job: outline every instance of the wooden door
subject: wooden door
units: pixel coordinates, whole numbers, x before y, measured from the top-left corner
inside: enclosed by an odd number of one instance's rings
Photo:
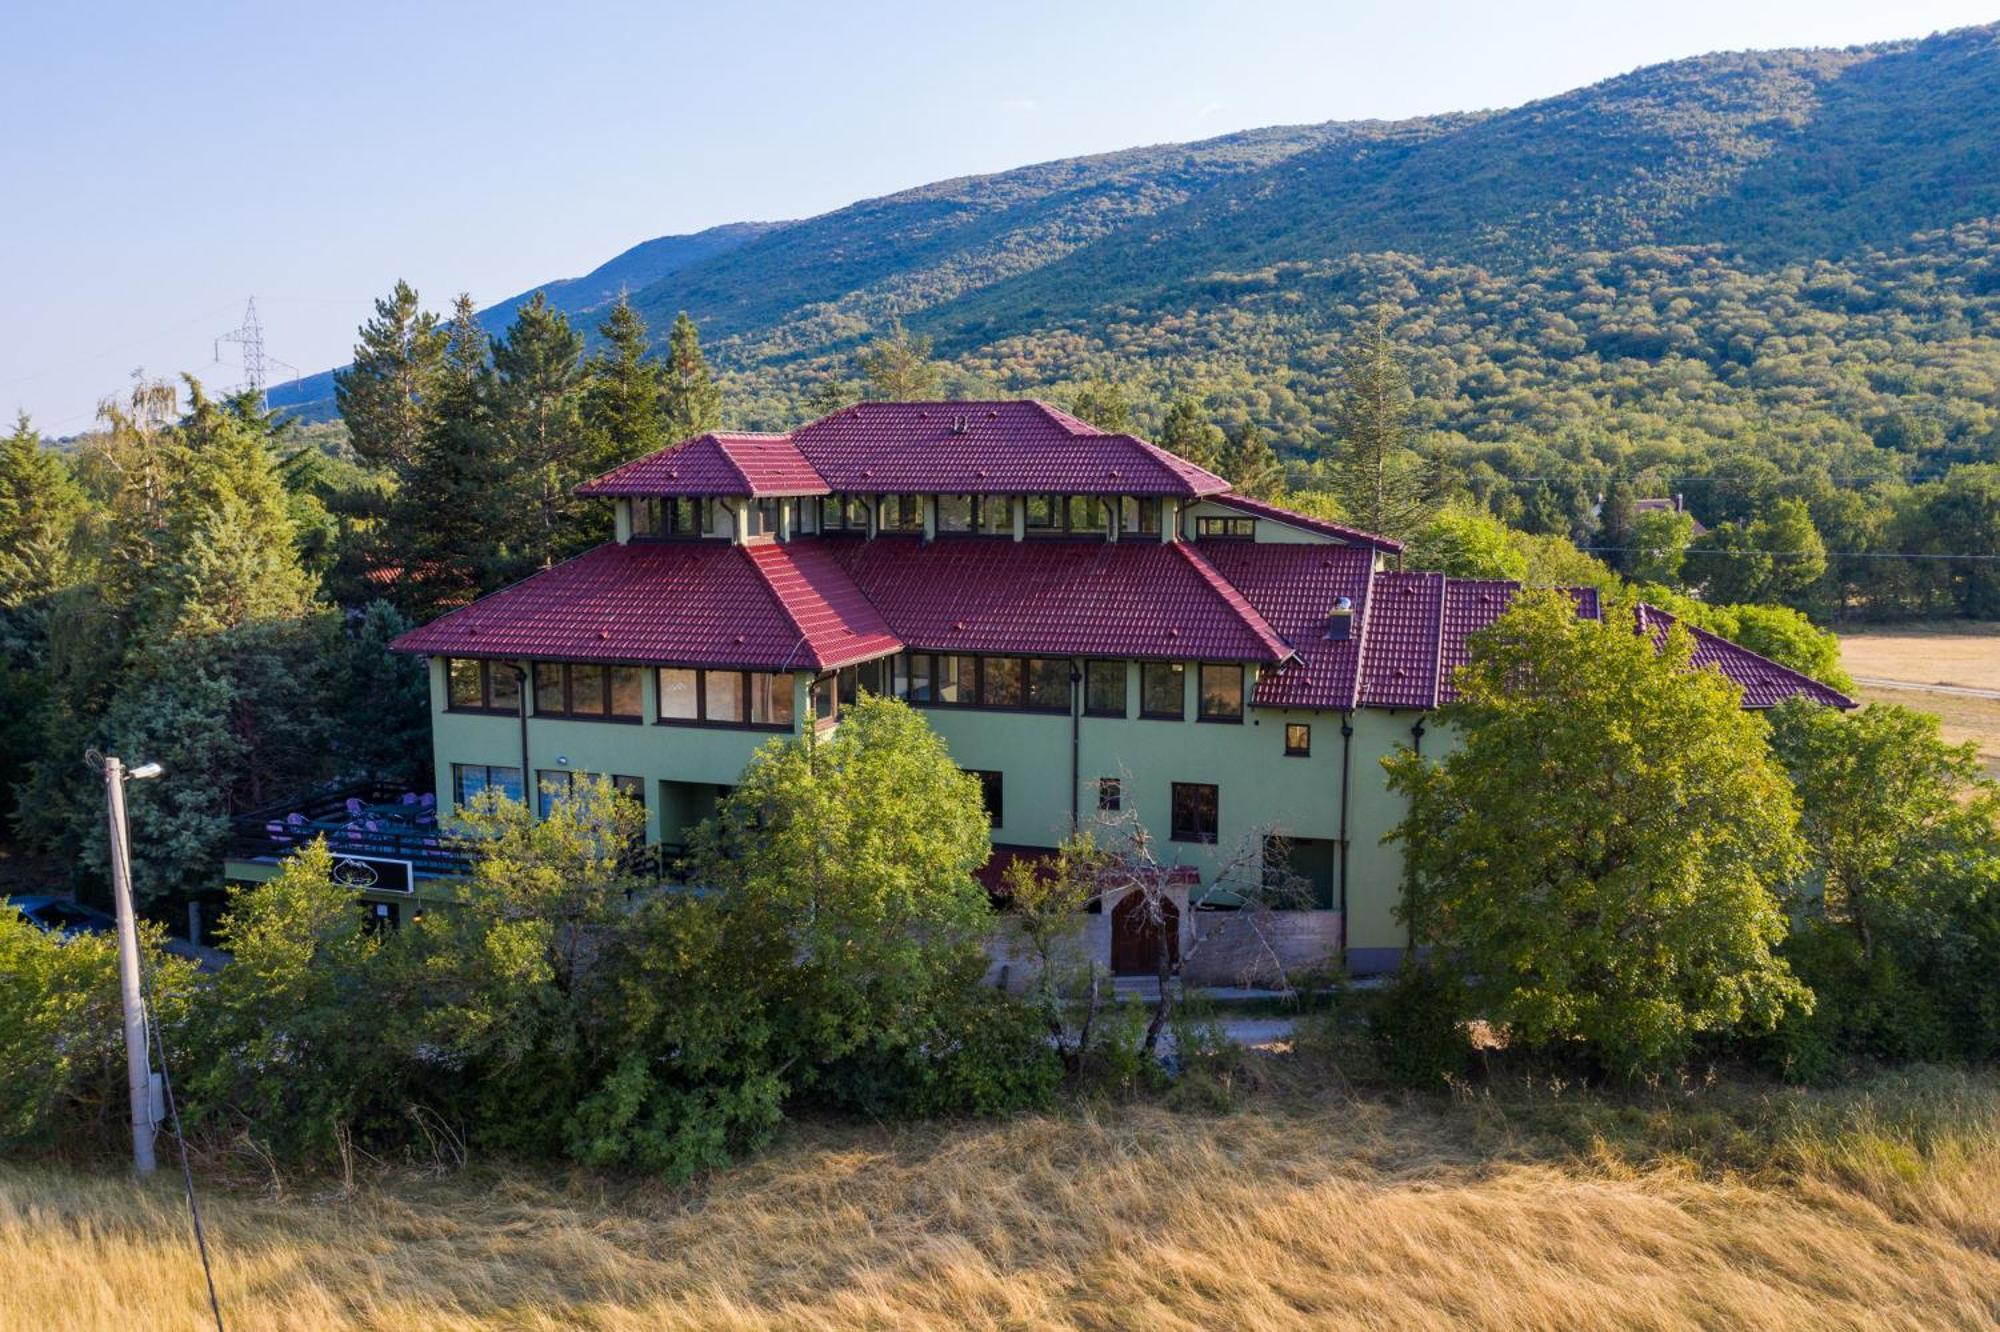
[[[1133,891],[1124,895],[1113,909],[1111,927],[1111,967],[1114,975],[1157,975],[1163,946],[1170,964],[1178,962],[1179,947],[1178,908],[1171,899],[1159,898],[1159,920],[1149,911],[1145,892]]]

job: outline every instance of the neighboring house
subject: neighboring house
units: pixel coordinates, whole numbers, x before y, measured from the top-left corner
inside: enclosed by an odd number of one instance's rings
[[[1470,635],[1505,611],[1518,586],[1393,570],[1398,542],[1231,494],[1223,480],[1134,436],[1103,432],[1039,402],[862,403],[783,435],[709,434],[623,466],[581,488],[616,507],[616,540],[413,630],[394,646],[430,658],[439,812],[490,786],[545,802],[578,774],[608,774],[646,806],[649,840],[673,847],[714,810],[760,744],[815,722],[830,727],[862,689],[908,699],[984,785],[998,856],[1034,855],[1107,808],[1137,815],[1172,871],[1184,939],[1202,933],[1196,918],[1217,867],[1252,836],[1281,836],[1314,907],[1283,914],[1284,949],[1293,961],[1344,953],[1355,972],[1383,971],[1402,956],[1399,852],[1381,840],[1401,816],[1379,761],[1397,747],[1447,743],[1431,714],[1448,699]],[[1798,694],[1846,705],[1827,687],[1697,630],[1701,660],[1743,683],[1748,707]],[[380,856],[358,831],[354,875],[417,890],[435,869]],[[1145,956],[1114,946],[1107,919],[1095,935],[1122,969],[1144,968]],[[238,878],[268,873],[269,856],[231,864]],[[1597,614],[1596,594],[1582,590],[1580,611]]]
[[[1636,499],[1634,506],[1637,512],[1660,512],[1687,513],[1683,496],[1677,493],[1670,497],[1653,497]],[[1705,534],[1709,529],[1690,513],[1692,535],[1698,537]]]

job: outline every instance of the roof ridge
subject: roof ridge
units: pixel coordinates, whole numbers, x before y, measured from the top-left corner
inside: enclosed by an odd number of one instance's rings
[[[1443,693],[1443,665],[1444,623],[1450,580],[1450,576],[1440,571],[1437,576],[1437,598],[1435,612],[1432,622],[1432,665],[1429,682],[1429,708],[1434,710],[1438,705]]]
[[[1676,624],[1683,626],[1697,639],[1708,639],[1742,653],[1771,668],[1807,682],[1841,700],[1845,707],[1857,706],[1855,701],[1843,692],[1796,668],[1785,665],[1736,641],[1704,628],[1665,609],[1643,601],[1634,601],[1635,615],[1642,630],[1646,627],[1644,617],[1648,612],[1665,618],[1669,630]]]
[[[763,552],[769,551],[772,557],[790,564],[789,553],[783,549],[783,543],[774,541],[736,547],[744,554],[780,613],[798,636],[791,654],[795,658],[802,647],[807,651],[809,665],[816,670],[822,669],[824,664],[810,642],[810,632],[801,622],[777,586],[771,570],[765,567]]]
[[[1277,661],[1282,662],[1298,656],[1297,650],[1278,633],[1240,590],[1185,541],[1169,543],[1255,636],[1277,652]]]

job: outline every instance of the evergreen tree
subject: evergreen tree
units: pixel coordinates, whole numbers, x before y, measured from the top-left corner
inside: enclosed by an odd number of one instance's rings
[[[435,315],[422,309],[417,291],[400,279],[389,296],[375,301],[375,316],[362,326],[352,364],[334,375],[336,402],[356,453],[364,460],[403,472],[411,465],[422,440],[434,379],[443,351],[444,338]]]
[[[1123,385],[1111,379],[1100,377],[1076,386],[1068,401],[1067,408],[1070,414],[1100,429],[1115,433],[1129,433],[1133,426],[1132,402]]]
[[[1622,477],[1614,477],[1604,490],[1597,517],[1597,545],[1607,548],[1603,554],[1604,561],[1619,573],[1629,573],[1634,566],[1634,551],[1639,513],[1636,494],[1630,482]]]
[[[489,343],[469,296],[461,294],[447,329],[447,346],[437,381],[435,410],[428,425],[413,477],[401,496],[384,561],[400,570],[394,600],[404,612],[423,620],[513,580],[527,569],[527,555],[500,435],[492,423],[486,401],[492,375],[488,365]]]
[[[1421,466],[1408,447],[1413,401],[1408,381],[1388,334],[1388,310],[1378,309],[1371,320],[1362,326],[1344,356],[1344,380],[1335,413],[1334,432],[1342,444],[1334,477],[1335,489],[1358,527],[1397,539],[1409,535],[1425,517]]]
[[[545,567],[590,544],[589,522],[602,511],[577,499],[571,491],[590,474],[581,413],[583,340],[564,315],[539,292],[519,308],[514,323],[492,346],[492,372],[484,398],[520,505],[516,547]]]
[[[622,294],[599,329],[604,346],[587,364],[583,409],[585,423],[592,433],[596,456],[590,469],[602,471],[657,450],[677,440],[666,431],[666,379],[660,364],[648,357],[648,331],[645,322]]]
[[[1284,468],[1260,427],[1247,421],[1228,436],[1222,459],[1222,474],[1238,492],[1255,498],[1275,499],[1284,492]]]
[[[1158,440],[1159,445],[1196,465],[1212,472],[1220,468],[1226,441],[1220,429],[1209,419],[1203,401],[1191,395],[1181,395],[1170,403]]]
[[[862,355],[861,366],[869,398],[880,401],[920,401],[936,399],[941,392],[942,368],[931,359],[932,341],[928,335],[910,334],[898,319],[886,333],[877,336]]]
[[[13,433],[0,442],[0,609],[12,610],[47,597],[74,581],[78,554],[78,528],[87,511],[87,501],[60,455],[46,448],[25,413],[20,414]]]
[[[861,397],[860,391],[852,381],[836,376],[829,376],[815,386],[806,399],[806,408],[814,419],[834,414],[859,401]]]
[[[678,314],[669,334],[663,393],[664,436],[670,444],[721,428],[721,390],[713,379],[701,348],[697,326],[684,310]]]

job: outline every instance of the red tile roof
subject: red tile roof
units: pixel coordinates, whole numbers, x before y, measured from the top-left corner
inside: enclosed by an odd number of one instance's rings
[[[968,539],[925,542],[911,536],[823,541],[897,634],[914,648],[957,652],[1277,662],[1290,653],[1283,638],[1201,555],[1178,543]]]
[[[404,634],[392,646],[399,651],[436,655],[546,659],[780,670],[833,668],[895,650],[900,644],[835,564],[790,547],[703,542],[604,545]]]
[[[1856,702],[1831,687],[1798,673],[1735,643],[1692,625],[1685,625],[1694,638],[1693,659],[1695,666],[1720,670],[1743,688],[1743,707],[1757,709],[1772,707],[1800,693],[1816,702],[1840,708],[1853,708]],[[1667,611],[1643,603],[1637,610],[1640,627],[1661,643],[1678,618]]]
[[[1291,663],[1261,673],[1252,701],[1259,706],[1348,709],[1355,705],[1356,684],[1370,606],[1374,549],[1365,546],[1215,542],[1201,547],[1208,560],[1264,617],[1298,655]],[[1329,612],[1342,595],[1351,600],[1353,613],[1347,640],[1329,640],[1326,635]]]
[[[1381,573],[1375,581],[1363,663],[1359,702],[1364,706],[1395,708],[1427,708],[1435,706],[1439,688],[1440,663],[1448,579],[1441,573]]]
[[[588,496],[737,496],[752,497],[818,495],[829,493],[827,485],[804,459],[786,435],[718,434],[711,432],[630,462],[579,487],[577,494]]]
[[[1369,545],[1388,552],[1402,552],[1404,544],[1391,538],[1341,524],[1304,515],[1271,503],[1231,492],[1210,497],[1213,502],[1250,514],[1349,542]]]

